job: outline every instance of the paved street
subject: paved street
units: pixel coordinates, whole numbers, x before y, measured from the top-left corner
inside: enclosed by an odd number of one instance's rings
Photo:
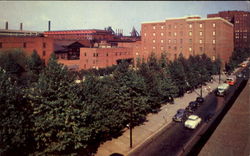
[[[207,142],[200,152],[198,156],[212,156],[216,155],[223,156],[249,156],[250,154],[250,81],[248,81],[248,83],[237,99],[232,107],[225,116],[221,122]]]
[[[100,146],[97,151],[96,156],[107,156],[112,154],[113,153],[119,153],[125,155],[126,155],[132,152],[143,143],[146,141],[151,139],[153,135],[154,135],[163,129],[168,127],[171,122],[172,122],[172,118],[178,109],[186,107],[190,101],[195,100],[198,95],[199,92],[200,94],[200,89],[195,90],[195,91],[180,98],[175,99],[175,104],[168,104],[163,106],[158,114],[149,114],[147,117],[147,122],[140,126],[135,127],[133,130],[133,147],[134,148],[130,149],[129,144],[129,131],[128,129],[119,137],[106,142],[101,145]],[[216,76],[214,82],[212,83],[208,83],[208,85],[207,86],[203,86],[203,96],[206,96],[209,92],[207,88],[215,89],[218,85],[218,76]],[[224,74],[222,77],[222,82],[226,78]]]

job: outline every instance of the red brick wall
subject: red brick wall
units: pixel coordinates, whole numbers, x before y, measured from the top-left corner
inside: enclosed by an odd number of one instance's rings
[[[187,58],[191,55],[206,53],[210,57],[213,59],[219,56],[225,61],[227,61],[233,50],[233,25],[226,21],[220,18],[208,19],[200,19],[198,16],[193,18],[187,18],[167,19],[166,21],[154,22],[143,23],[142,26],[141,36],[142,36],[141,46],[142,50],[141,52],[141,56],[147,58],[151,52],[155,52],[158,58],[162,52],[167,52],[167,57],[171,60],[175,59],[181,53]],[[215,24],[215,27],[212,25]],[[202,32],[202,35],[199,33]],[[215,40],[215,43],[212,41]],[[188,33],[192,33],[191,35]]]
[[[208,14],[207,16],[208,18],[215,17],[221,17],[234,24],[234,47],[237,48],[250,48],[250,12],[242,11],[223,11],[216,14]]]
[[[81,48],[80,51],[80,67],[81,69],[100,68],[104,68],[109,66],[116,65],[118,59],[128,59],[133,58],[132,52],[132,48],[125,48],[119,47],[117,48]]]
[[[0,50],[6,50],[14,48],[19,48],[23,50],[29,55],[35,50],[36,50],[39,56],[47,62],[50,56],[54,49],[53,44],[53,39],[46,38],[42,37],[0,37],[0,43],[2,46],[1,48],[0,46]],[[24,47],[25,45],[23,44],[26,44],[26,47]]]

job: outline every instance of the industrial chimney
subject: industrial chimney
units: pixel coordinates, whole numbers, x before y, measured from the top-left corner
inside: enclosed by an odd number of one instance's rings
[[[6,21],[5,28],[7,31],[8,29],[8,21]]]
[[[23,23],[20,23],[20,29],[22,32],[23,28]]]
[[[48,31],[52,30],[51,29],[51,21],[48,21]]]

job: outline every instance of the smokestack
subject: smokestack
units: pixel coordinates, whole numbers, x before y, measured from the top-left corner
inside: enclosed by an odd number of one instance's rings
[[[6,21],[5,28],[7,31],[8,29],[8,21]]]
[[[51,21],[48,21],[48,31],[52,30],[51,29]]]
[[[23,28],[23,23],[20,23],[20,29],[22,32]]]

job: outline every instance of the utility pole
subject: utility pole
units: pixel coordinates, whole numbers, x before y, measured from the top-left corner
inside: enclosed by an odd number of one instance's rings
[[[219,83],[220,85],[221,77],[221,67],[219,65]]]
[[[200,97],[202,97],[202,75],[200,73],[201,84]]]
[[[130,113],[130,126],[129,124],[130,132],[130,148],[132,148],[132,135],[133,121],[133,111],[134,107],[133,109],[134,105],[132,101]]]

